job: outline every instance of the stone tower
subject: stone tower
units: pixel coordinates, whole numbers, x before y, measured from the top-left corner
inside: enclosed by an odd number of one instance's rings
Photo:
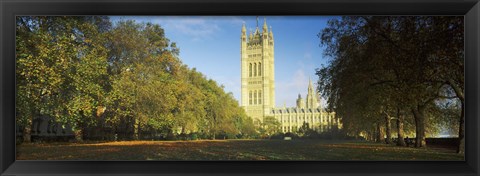
[[[309,79],[308,91],[306,99],[306,108],[318,108],[319,104],[317,99],[318,97],[317,93],[316,92],[313,88],[313,86],[311,80]]]
[[[302,99],[300,94],[299,93],[297,100],[296,99],[296,104],[298,109],[304,109],[305,107],[305,103],[303,99]]]
[[[241,105],[246,111],[247,115],[253,118],[256,123],[262,122],[264,117],[270,114],[270,112],[275,106],[275,93],[274,70],[274,42],[272,29],[268,30],[266,20],[265,18],[261,32],[258,26],[258,16],[257,18],[257,25],[255,31],[247,36],[246,27],[244,23],[241,30]]]

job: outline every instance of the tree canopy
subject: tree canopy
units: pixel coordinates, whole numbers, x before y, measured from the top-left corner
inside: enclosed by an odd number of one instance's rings
[[[29,141],[29,134],[33,119],[42,116],[49,116],[62,123],[71,125],[77,136],[77,140],[81,140],[91,134],[87,129],[96,129],[100,131],[110,127],[113,131],[106,135],[122,134],[123,139],[138,139],[148,137],[166,138],[173,136],[192,134],[206,138],[213,138],[221,133],[231,137],[250,137],[256,134],[251,118],[247,116],[231,93],[225,92],[223,87],[196,70],[182,63],[179,57],[179,48],[165,36],[165,31],[160,25],[148,23],[138,23],[132,20],[122,21],[112,24],[107,16],[88,17],[18,16],[17,21],[16,49],[17,73],[17,123],[24,128],[25,140]]]
[[[330,20],[327,27],[318,34],[322,45],[326,46],[325,55],[331,59],[327,66],[317,69],[317,74],[319,78],[319,89],[329,103],[329,107],[342,117],[344,127],[352,133],[368,132],[372,128],[371,123],[386,127],[389,132],[390,120],[395,119],[401,124],[404,117],[407,122],[411,117],[415,124],[416,140],[416,147],[423,147],[425,143],[425,134],[434,130],[441,120],[436,116],[436,121],[431,120],[434,109],[439,109],[438,102],[459,101],[461,105],[456,107],[463,110],[457,115],[460,122],[459,133],[460,138],[463,142],[463,123],[464,59],[463,17],[401,16],[350,16]],[[398,133],[404,133],[402,128]],[[455,128],[448,125],[447,128]],[[377,133],[382,132],[376,129]]]

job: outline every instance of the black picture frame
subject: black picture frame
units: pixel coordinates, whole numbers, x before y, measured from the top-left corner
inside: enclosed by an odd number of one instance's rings
[[[461,175],[470,176],[479,175],[479,126],[479,82],[480,34],[480,4],[478,0],[317,0],[204,0],[108,0],[101,1],[88,0],[0,0],[1,21],[0,48],[1,56],[0,65],[0,175],[133,175]],[[279,161],[130,161],[15,161],[15,19],[15,15],[465,15],[465,44],[466,57],[465,61],[466,127],[466,150],[465,161],[359,161],[337,162],[297,161],[293,162]]]

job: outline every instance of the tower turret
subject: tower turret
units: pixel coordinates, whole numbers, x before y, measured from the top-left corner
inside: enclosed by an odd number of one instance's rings
[[[300,94],[299,94],[296,102],[297,106],[297,108],[301,109],[305,108],[305,104],[303,99],[302,98]]]
[[[251,28],[250,30],[248,40],[251,41],[253,40],[253,34]]]
[[[266,20],[266,18],[264,18],[264,22],[263,27],[262,29],[264,34],[268,34],[268,30]]]
[[[247,61],[248,57],[247,52],[247,39],[246,28],[245,23],[243,23],[241,31],[241,77],[243,78],[247,77],[248,71],[248,65]],[[246,82],[242,81],[241,88],[242,93],[241,98],[241,106],[247,107],[248,98],[246,93],[245,92],[247,91]]]
[[[313,88],[312,83],[310,77],[309,79],[308,92],[308,94],[312,94],[313,92]]]
[[[246,35],[246,30],[245,21],[242,25],[242,30],[241,28],[242,36]]]
[[[265,48],[268,48],[268,30],[266,20],[264,17],[264,23],[262,29],[262,38],[264,45]]]
[[[270,25],[269,36],[269,38],[272,42],[273,40],[273,35],[272,28]]]
[[[242,47],[241,45],[242,49],[244,46],[243,47],[244,42],[246,45],[247,40],[246,42],[247,38],[246,29],[245,23],[243,23],[241,31],[241,43]]]
[[[256,28],[254,33],[254,37],[256,37],[260,34],[258,24],[258,17],[257,15],[256,22]]]
[[[316,108],[318,107],[317,100],[317,95],[314,90],[313,87],[312,83],[310,78],[309,77],[309,81],[308,90],[306,104],[307,108]]]

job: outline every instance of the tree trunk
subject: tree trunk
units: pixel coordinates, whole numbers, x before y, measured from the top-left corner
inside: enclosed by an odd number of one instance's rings
[[[214,122],[212,125],[213,126],[212,130],[213,128],[212,132],[213,130],[213,140],[217,139],[216,138],[216,131],[217,131],[216,127],[216,123],[215,122],[216,122],[216,118],[214,118]]]
[[[457,82],[452,79],[449,79],[447,80],[449,84],[453,89],[455,92],[461,103],[461,113],[459,122],[459,143],[457,149],[457,153],[462,154],[464,154],[465,147],[464,149],[465,142],[465,138],[464,140],[465,134],[465,124],[464,105],[464,101],[465,103],[463,88],[462,90],[460,86],[458,86]],[[459,84],[463,84],[463,81],[462,83]]]
[[[78,129],[74,131],[75,139],[76,142],[83,142],[83,129],[79,128],[81,129]]]
[[[377,123],[377,134],[376,138],[377,136],[376,142],[379,143],[383,143],[385,140],[384,139],[383,126],[382,128],[381,123]]]
[[[425,118],[424,113],[425,107],[423,106],[417,106],[417,108],[415,108],[412,110],[414,117],[415,120],[416,132],[415,147],[419,148],[424,147],[426,147],[425,134]]]
[[[461,113],[460,118],[459,135],[459,142],[457,150],[457,153],[462,154],[464,154],[465,150],[465,122],[464,107],[464,103],[465,102],[461,101]]]
[[[139,121],[136,117],[134,120],[134,127],[133,125],[134,129],[133,128],[134,132],[134,137],[133,135],[134,140],[139,140],[139,125],[140,127]]]
[[[369,135],[368,134],[369,140],[369,141],[373,141],[375,142],[377,138],[377,127],[375,127],[371,129]]]
[[[385,142],[388,144],[391,144],[392,143],[391,138],[391,124],[390,117],[387,115],[385,115],[386,125],[386,138]]]
[[[31,138],[32,124],[32,120],[30,117],[27,121],[27,122],[24,128],[22,134],[23,132],[23,142],[29,143],[30,141],[31,143]]]
[[[400,110],[401,109],[397,108],[397,127],[398,133],[397,138],[398,138],[397,142],[397,146],[406,146],[404,139],[404,133],[403,135],[404,131],[403,126],[404,117],[400,115]]]

